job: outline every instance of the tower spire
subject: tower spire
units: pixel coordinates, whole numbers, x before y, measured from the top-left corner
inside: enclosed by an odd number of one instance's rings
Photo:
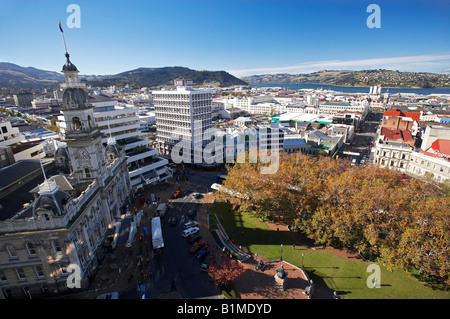
[[[59,27],[62,35],[64,46],[66,52],[66,56],[68,59],[68,52],[65,40],[64,34],[61,23],[61,19],[59,22]]]

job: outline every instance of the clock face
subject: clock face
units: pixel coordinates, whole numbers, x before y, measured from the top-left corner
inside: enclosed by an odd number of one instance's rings
[[[86,149],[81,149],[77,151],[77,156],[78,158],[87,159],[89,157],[88,153]]]

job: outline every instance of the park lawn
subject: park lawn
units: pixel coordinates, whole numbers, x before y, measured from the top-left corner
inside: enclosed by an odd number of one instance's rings
[[[302,263],[302,254],[304,254],[303,265],[308,274],[316,284],[328,287],[349,299],[450,299],[448,292],[433,289],[402,271],[396,270],[391,272],[380,264],[380,288],[368,288],[366,281],[373,271],[367,272],[367,267],[372,263],[359,260],[351,260],[321,249],[313,250],[296,244],[293,250],[294,241],[291,232],[273,230],[251,213],[240,213],[234,210],[230,204],[224,203],[217,203],[210,209],[210,213],[216,213],[230,238],[234,239],[236,244],[268,260],[280,260],[281,256],[283,260],[300,267]]]

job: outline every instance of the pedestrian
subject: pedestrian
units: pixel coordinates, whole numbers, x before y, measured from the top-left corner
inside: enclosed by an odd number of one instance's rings
[[[295,250],[295,244],[293,244],[292,247],[293,250]]]

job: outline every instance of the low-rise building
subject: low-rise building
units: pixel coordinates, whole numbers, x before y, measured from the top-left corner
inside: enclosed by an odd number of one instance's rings
[[[384,140],[379,139],[375,144],[375,146],[373,149],[374,155],[374,159],[373,163],[380,167],[386,167],[392,169],[396,169],[403,172],[407,170],[409,163],[411,155],[413,152],[414,148],[407,144],[399,142]]]
[[[426,151],[420,152],[412,152],[407,171],[409,173],[418,176],[424,176],[428,174],[430,176],[438,182],[443,182],[450,179],[450,140],[436,139]]]

